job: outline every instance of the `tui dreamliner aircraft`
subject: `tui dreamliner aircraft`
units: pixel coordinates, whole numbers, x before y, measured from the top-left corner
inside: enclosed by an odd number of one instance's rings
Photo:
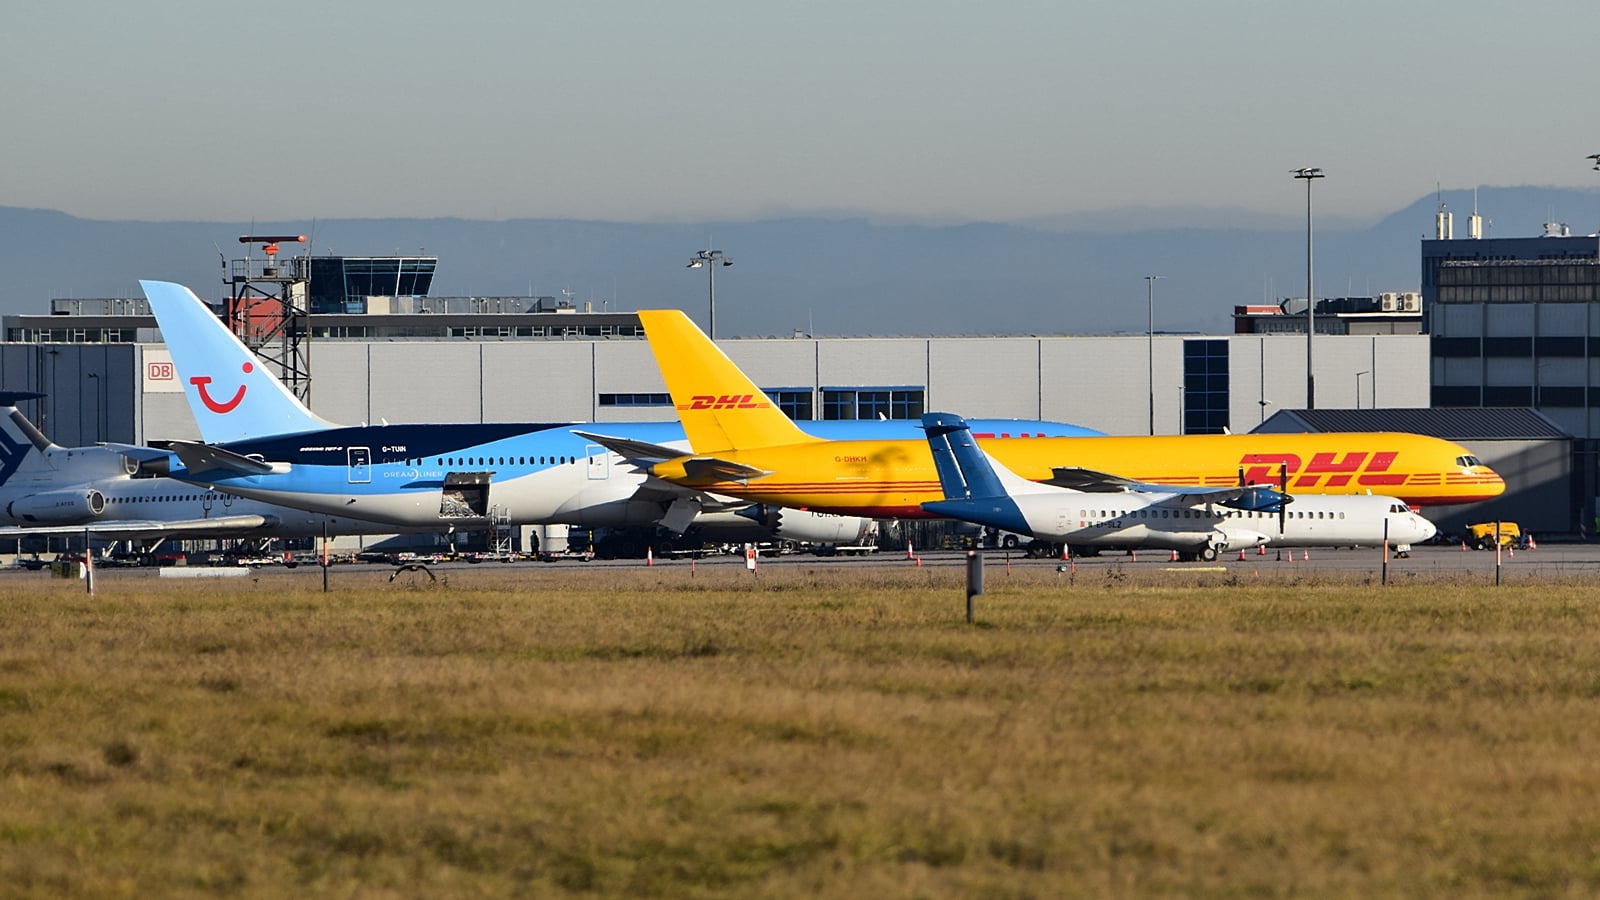
[[[588,433],[594,440],[613,448],[651,476],[680,485],[792,508],[885,518],[935,516],[921,505],[944,497],[925,439],[826,440],[803,432],[771,403],[749,400],[761,396],[751,381],[678,309],[638,312],[694,453],[683,454],[670,447],[652,447],[641,436],[607,425],[608,435]],[[1079,467],[1138,481],[1188,487],[1275,483],[1283,470],[1293,494],[1385,494],[1411,505],[1466,503],[1499,496],[1505,489],[1501,477],[1457,444],[1423,435],[1375,433],[1254,434],[1115,437],[1103,436],[997,441],[977,436],[992,457],[1031,482],[1051,480],[1057,467]]]
[[[927,413],[922,419],[945,499],[922,504],[930,513],[1024,534],[1049,542],[1077,547],[1157,548],[1175,550],[1189,559],[1215,560],[1220,552],[1260,546],[1289,547],[1324,547],[1391,544],[1399,554],[1408,555],[1411,543],[1425,541],[1435,533],[1435,526],[1393,497],[1365,495],[1306,495],[1294,498],[1267,485],[1220,487],[1184,487],[1117,481],[1110,491],[1092,492],[1027,481],[989,458],[974,440],[966,422],[948,413]]]
[[[850,514],[784,509],[649,479],[628,466],[614,464],[611,453],[579,431],[596,425],[499,423],[336,426],[317,417],[294,397],[190,290],[174,283],[143,281],[142,286],[156,316],[204,440],[166,442],[181,464],[172,469],[172,477],[234,494],[314,511],[437,530],[486,528],[497,519],[516,524],[555,523],[616,528],[661,525],[675,532],[715,524],[743,529],[743,535],[722,540],[758,540],[775,536],[819,543],[850,543],[870,529],[871,520]],[[916,436],[915,422],[806,422],[820,438]],[[1074,426],[1014,420],[978,421],[975,428],[1020,437],[1097,433]],[[656,445],[679,444],[679,454],[688,452],[681,426],[676,422],[615,425]]]

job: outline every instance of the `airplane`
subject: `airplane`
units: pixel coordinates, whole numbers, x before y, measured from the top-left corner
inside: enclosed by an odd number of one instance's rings
[[[826,544],[851,544],[875,527],[870,518],[821,510],[784,509],[651,480],[627,466],[613,465],[611,453],[579,431],[595,425],[514,423],[334,425],[316,416],[277,380],[202,301],[184,286],[168,282],[142,281],[200,430],[202,440],[164,442],[180,462],[170,470],[174,478],[234,494],[308,510],[444,531],[488,528],[498,513],[514,524],[564,524],[617,528],[662,526],[674,532],[715,525],[746,535],[725,540],[787,539]],[[916,435],[915,422],[807,422],[818,435],[831,438]],[[1015,420],[989,420],[973,423],[979,429],[1034,441],[1036,436],[1096,433],[1076,426]],[[680,444],[679,454],[688,452],[682,428],[676,421],[620,425],[656,445]]]
[[[0,538],[86,534],[118,540],[158,540],[166,538],[290,538],[334,534],[388,534],[397,531],[393,525],[308,512],[200,488],[154,474],[167,454],[153,448],[126,446],[116,449],[108,446],[60,447],[44,435],[15,405],[44,395],[30,392],[0,392]]]
[[[992,460],[977,444],[965,420],[949,413],[927,413],[921,418],[945,498],[921,504],[930,513],[1028,535],[1049,542],[1070,546],[1172,549],[1185,559],[1215,560],[1220,553],[1254,547],[1325,547],[1391,544],[1397,555],[1408,556],[1412,543],[1424,542],[1436,533],[1435,526],[1393,497],[1369,495],[1307,495],[1292,497],[1267,485],[1240,485],[1232,487],[1186,487],[1139,483],[1110,477],[1099,480],[1104,493],[1031,482]],[[1077,469],[1070,475],[1081,484],[1091,474]]]
[[[921,504],[942,498],[938,476],[924,440],[829,441],[800,431],[774,404],[752,399],[761,396],[751,381],[680,310],[644,310],[638,314],[694,453],[683,454],[633,439],[617,426],[607,434],[585,432],[597,442],[613,448],[650,476],[680,485],[792,508],[880,518],[933,518]],[[1119,437],[1095,436],[999,441],[979,437],[980,445],[995,459],[1029,481],[1048,481],[1057,467],[1076,466],[1145,482],[1191,487],[1238,484],[1271,484],[1282,467],[1295,494],[1358,494],[1378,490],[1412,506],[1467,503],[1499,496],[1506,486],[1500,476],[1459,445],[1433,437],[1393,432],[1366,433],[1242,434]]]

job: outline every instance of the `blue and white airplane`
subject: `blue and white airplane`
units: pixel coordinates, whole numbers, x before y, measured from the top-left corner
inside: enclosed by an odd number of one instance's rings
[[[578,431],[596,427],[579,423],[394,424],[338,426],[316,416],[293,396],[191,291],[178,284],[142,281],[200,429],[202,441],[167,442],[182,465],[172,467],[172,477],[237,495],[324,513],[440,530],[486,528],[498,518],[513,524],[565,524],[620,528],[660,524],[677,533],[719,517],[730,523],[755,523],[786,538],[824,543],[852,543],[871,528],[871,520],[788,509],[753,508],[750,502],[697,492],[644,476]],[[807,431],[828,438],[917,436],[915,422],[800,422]],[[980,429],[1023,437],[1097,434],[1076,426],[1020,420],[981,421]],[[604,424],[650,444],[687,446],[682,427],[676,422]]]
[[[1302,495],[1292,498],[1266,485],[1204,488],[1148,484],[1077,470],[1057,470],[1057,479],[1096,488],[1090,491],[1028,481],[994,460],[978,446],[967,423],[952,413],[929,413],[921,417],[946,499],[921,504],[928,512],[1070,546],[1172,549],[1187,557],[1214,561],[1220,552],[1258,546],[1299,547],[1376,546],[1387,541],[1400,555],[1408,555],[1411,543],[1425,541],[1435,533],[1435,526],[1396,498],[1371,495]]]

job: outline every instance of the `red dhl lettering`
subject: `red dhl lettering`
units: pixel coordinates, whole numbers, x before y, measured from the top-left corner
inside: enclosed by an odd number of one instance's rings
[[[771,402],[755,401],[755,395],[749,394],[741,395],[693,395],[690,403],[678,405],[676,409],[683,410],[731,409],[754,409],[771,408]]]
[[[1334,452],[1314,453],[1309,463],[1304,463],[1296,454],[1245,454],[1240,462],[1245,484],[1275,484],[1280,480],[1280,470],[1287,475],[1292,489],[1349,487],[1353,477],[1357,485],[1365,487],[1401,486],[1408,479],[1404,473],[1387,473],[1398,455],[1397,451],[1384,451],[1375,453],[1351,452],[1340,455]]]

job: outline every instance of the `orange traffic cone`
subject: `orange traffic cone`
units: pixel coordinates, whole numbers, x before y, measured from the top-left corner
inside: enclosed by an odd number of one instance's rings
[[[1261,544],[1258,544],[1258,556],[1265,556],[1265,543]]]
[[[1526,549],[1532,550],[1536,550],[1537,546],[1533,536],[1529,533],[1526,543]]]
[[[1246,560],[1244,548],[1239,549],[1238,561],[1244,561]]]
[[[1466,552],[1468,548],[1465,540],[1463,539],[1461,542],[1461,552]]]
[[[1170,561],[1175,562],[1179,561],[1178,552],[1174,549],[1171,554]]]
[[[1302,550],[1302,561],[1309,561],[1309,550]]]
[[[911,541],[908,538],[906,553],[906,559],[910,560],[915,558]]]
[[[653,548],[647,547],[646,563],[646,567],[653,566]]]

